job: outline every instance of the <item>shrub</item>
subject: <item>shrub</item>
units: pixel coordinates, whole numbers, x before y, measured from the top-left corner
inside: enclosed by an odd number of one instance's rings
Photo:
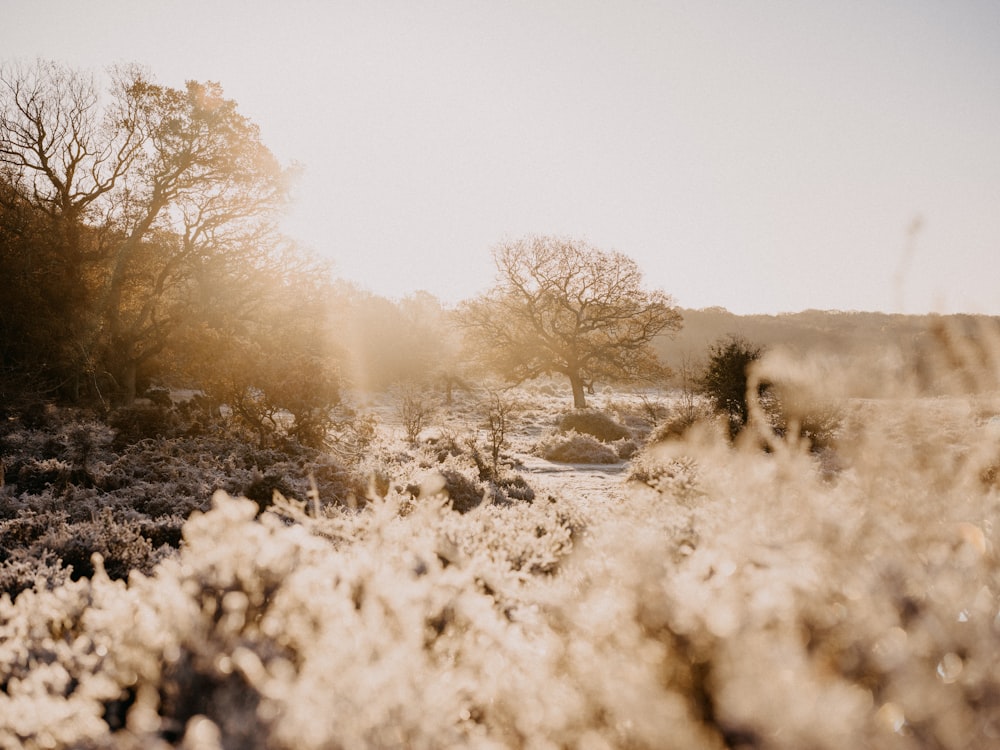
[[[651,444],[683,439],[691,428],[697,423],[713,420],[713,410],[704,402],[696,402],[674,410],[668,417],[656,425],[647,440]]]
[[[60,586],[70,580],[69,570],[49,551],[45,550],[40,557],[33,554],[27,550],[19,550],[8,557],[4,557],[0,563],[0,597],[6,594],[13,600],[23,591],[35,587],[51,590]]]
[[[520,407],[501,393],[495,391],[490,393],[485,424],[491,461],[491,472],[495,476],[499,473],[501,451],[508,443],[507,437],[511,427],[512,420]]]
[[[603,442],[608,443],[633,437],[628,429],[610,416],[600,411],[589,409],[579,409],[567,413],[562,416],[558,424],[559,432],[566,433],[571,431],[592,436]]]
[[[294,498],[294,493],[291,487],[280,474],[268,473],[254,478],[252,482],[242,490],[240,494],[256,503],[261,512],[268,508],[273,503],[274,493],[276,492],[287,498]]]
[[[510,502],[521,502],[530,503],[534,501],[536,494],[534,490],[521,474],[511,472],[510,474],[498,477],[495,481],[498,488]]]
[[[406,490],[411,496],[424,498],[442,494],[448,499],[451,508],[459,513],[466,513],[478,507],[483,501],[487,494],[487,488],[480,482],[453,468],[441,467],[419,484],[411,484],[407,486]]]
[[[628,480],[642,483],[652,488],[661,494],[681,502],[687,502],[701,495],[697,462],[688,455],[671,455],[655,448],[644,450],[632,463]]]
[[[623,439],[614,442],[612,445],[616,453],[621,460],[629,460],[636,454],[639,448],[636,442],[630,439]]]
[[[422,390],[415,386],[404,386],[400,391],[398,398],[397,411],[407,439],[411,444],[415,444],[420,434],[435,411],[435,406],[432,400]]]
[[[153,404],[158,407],[169,408],[173,406],[173,401],[168,388],[161,386],[151,386],[146,389],[143,396]]]
[[[20,492],[39,493],[50,487],[59,490],[65,489],[70,480],[73,468],[67,463],[58,459],[53,458],[42,460],[29,459],[18,465],[14,480]]]
[[[705,368],[695,383],[696,389],[710,400],[718,411],[726,415],[728,419],[730,435],[735,438],[746,426],[750,415],[750,407],[747,400],[748,390],[749,367],[763,355],[763,349],[738,336],[733,335],[725,339],[718,341],[711,347]],[[761,383],[758,396],[763,396],[767,386]]]
[[[564,434],[556,433],[543,438],[534,448],[536,454],[549,461],[567,463],[610,464],[619,462],[619,456],[615,449],[603,443],[593,436],[588,434],[581,434],[571,430]]]
[[[169,438],[178,436],[185,429],[176,410],[159,405],[136,405],[117,409],[110,414],[108,423],[116,432],[114,443],[115,449],[121,450],[144,439],[157,438]]]

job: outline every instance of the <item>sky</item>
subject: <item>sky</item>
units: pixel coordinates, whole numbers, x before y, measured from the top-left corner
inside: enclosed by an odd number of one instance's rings
[[[536,233],[575,238],[635,258],[649,287],[664,290],[683,308],[721,306],[738,313],[779,313],[809,309],[1000,314],[1000,3],[995,0],[668,1],[508,0],[494,2],[195,0],[0,0],[0,60],[51,59],[95,72],[117,63],[141,63],[159,83],[181,87],[186,80],[215,81],[261,129],[262,139],[283,162],[302,166],[284,230],[332,262],[337,275],[390,298],[425,289],[450,304],[485,291],[496,277],[490,251],[500,243]]]

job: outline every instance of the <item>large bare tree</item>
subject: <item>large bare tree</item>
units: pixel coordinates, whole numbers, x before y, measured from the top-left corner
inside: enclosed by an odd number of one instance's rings
[[[65,369],[81,374],[111,378],[122,402],[135,398],[137,368],[160,351],[190,308],[189,298],[197,279],[226,258],[230,267],[273,246],[273,212],[286,198],[286,172],[260,140],[258,130],[213,83],[188,82],[182,90],[156,84],[138,67],[113,69],[106,94],[91,75],[41,60],[33,65],[8,65],[0,69],[0,166],[7,185],[40,216],[49,217],[51,239],[45,246],[48,267],[60,276],[52,299],[72,298],[72,304],[59,303],[61,309],[74,310],[67,318],[67,343],[77,354]]]
[[[498,246],[493,253],[498,272],[496,284],[489,292],[463,305],[460,315],[483,359],[510,380],[521,381],[547,373],[560,373],[570,380],[575,408],[586,407],[586,392],[597,379],[635,380],[665,373],[649,344],[661,332],[680,329],[682,320],[670,297],[662,292],[642,289],[642,274],[634,261],[619,252],[604,252],[583,242],[547,236],[535,236]]]

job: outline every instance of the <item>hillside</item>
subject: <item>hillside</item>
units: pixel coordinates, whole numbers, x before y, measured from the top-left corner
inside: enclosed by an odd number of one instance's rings
[[[713,343],[734,333],[768,349],[785,348],[799,355],[835,356],[870,367],[890,361],[918,369],[929,347],[948,332],[958,332],[974,338],[990,329],[1000,329],[1000,318],[992,316],[954,315],[908,315],[871,312],[807,310],[802,312],[773,315],[737,315],[719,307],[701,309],[682,309],[684,327],[675,334],[658,338],[656,348],[661,358],[677,371],[686,364],[695,368]]]

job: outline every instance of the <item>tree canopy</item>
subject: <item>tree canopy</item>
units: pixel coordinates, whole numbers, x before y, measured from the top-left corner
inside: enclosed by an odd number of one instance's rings
[[[495,286],[485,294],[463,305],[460,315],[482,360],[509,379],[520,382],[546,373],[558,373],[570,379],[575,408],[586,407],[586,393],[597,379],[623,381],[660,377],[666,370],[649,345],[656,335],[681,328],[682,318],[667,294],[642,289],[642,275],[636,263],[622,253],[597,250],[585,242],[538,235],[498,246],[493,254],[498,273]]]
[[[164,377],[186,367],[184,375],[206,388],[212,383],[211,368],[242,357],[242,391],[260,397],[269,390],[268,409],[290,409],[300,422],[316,421],[307,404],[291,404],[281,367],[264,367],[280,359],[301,372],[328,373],[322,323],[307,331],[301,324],[326,296],[316,285],[328,282],[328,271],[291,246],[275,229],[279,212],[286,204],[290,174],[261,141],[258,129],[216,83],[189,81],[180,89],[158,84],[136,66],[112,68],[102,85],[95,76],[54,62],[0,66],[0,270],[5,296],[0,317],[0,374],[48,397],[109,406],[130,404],[152,376]],[[198,352],[221,337],[227,337],[227,347]],[[336,399],[335,383],[312,390]]]

